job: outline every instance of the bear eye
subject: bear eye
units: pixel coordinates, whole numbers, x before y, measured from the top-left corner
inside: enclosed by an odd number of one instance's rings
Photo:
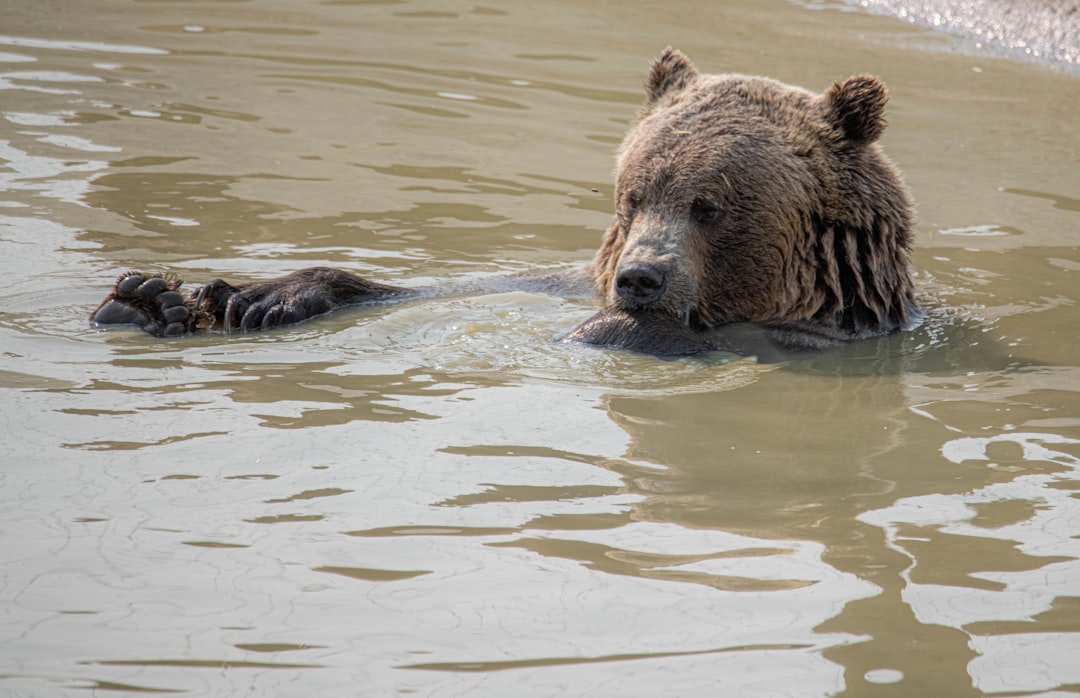
[[[635,193],[626,194],[625,200],[624,198],[626,208],[629,213],[636,213],[640,207],[641,203],[641,198],[639,194]]]
[[[718,207],[711,203],[700,199],[694,201],[691,207],[691,216],[700,224],[708,224],[717,222],[721,217],[722,212]]]

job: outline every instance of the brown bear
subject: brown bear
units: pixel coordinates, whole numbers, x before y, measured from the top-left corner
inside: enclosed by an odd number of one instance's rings
[[[602,297],[605,307],[562,339],[568,341],[630,349],[660,355],[692,354],[717,348],[755,354],[763,348],[812,349],[910,328],[920,318],[908,264],[913,206],[899,174],[876,143],[884,128],[885,86],[874,77],[858,76],[835,84],[820,96],[764,77],[701,74],[680,51],[669,48],[653,63],[646,84],[647,100],[618,151],[614,218],[593,261],[585,267],[546,277],[520,277],[492,282],[492,291],[513,288],[567,292],[586,284]],[[134,324],[157,336],[181,335],[206,327],[245,332],[293,324],[340,307],[429,296],[449,289],[413,289],[378,284],[337,269],[313,268],[268,280],[234,286],[217,279],[184,298],[174,277],[131,272],[120,277],[114,289],[90,317],[97,325]]]

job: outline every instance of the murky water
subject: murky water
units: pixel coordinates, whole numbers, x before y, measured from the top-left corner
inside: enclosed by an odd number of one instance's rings
[[[1078,336],[1080,189],[1076,76],[958,49],[958,39],[837,6],[753,0],[719,3],[209,2],[17,0],[5,4],[0,25],[0,421],[0,696],[75,696],[167,692],[197,696],[1066,696],[1080,687],[1080,382]],[[668,43],[683,47],[704,70],[761,73],[817,89],[856,72],[879,73],[894,93],[885,143],[921,203],[916,263],[931,318],[920,330],[788,366],[725,357],[677,362],[551,343],[594,309],[589,301],[510,293],[339,314],[266,336],[157,340],[133,331],[93,331],[84,320],[117,274],[129,268],[176,270],[191,282],[268,277],[317,263],[344,267],[391,283],[416,284],[562,266],[588,259],[610,217],[612,151],[636,110],[648,61]]]

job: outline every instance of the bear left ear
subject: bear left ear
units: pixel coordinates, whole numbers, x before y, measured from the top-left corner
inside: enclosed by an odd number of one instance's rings
[[[835,83],[826,92],[824,96],[828,121],[840,130],[849,141],[862,144],[872,143],[880,137],[885,128],[884,109],[888,99],[888,94],[885,86],[877,77],[863,75],[850,78],[842,82]]]
[[[648,99],[647,104],[652,104],[668,93],[677,92],[686,88],[698,75],[697,69],[686,55],[672,47],[668,47],[658,58],[653,61],[646,85]]]

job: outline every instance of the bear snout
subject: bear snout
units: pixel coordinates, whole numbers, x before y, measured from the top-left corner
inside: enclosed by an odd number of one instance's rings
[[[615,281],[616,292],[624,300],[639,306],[644,306],[655,302],[663,296],[668,284],[668,275],[665,270],[655,264],[643,262],[631,262],[619,266]]]

